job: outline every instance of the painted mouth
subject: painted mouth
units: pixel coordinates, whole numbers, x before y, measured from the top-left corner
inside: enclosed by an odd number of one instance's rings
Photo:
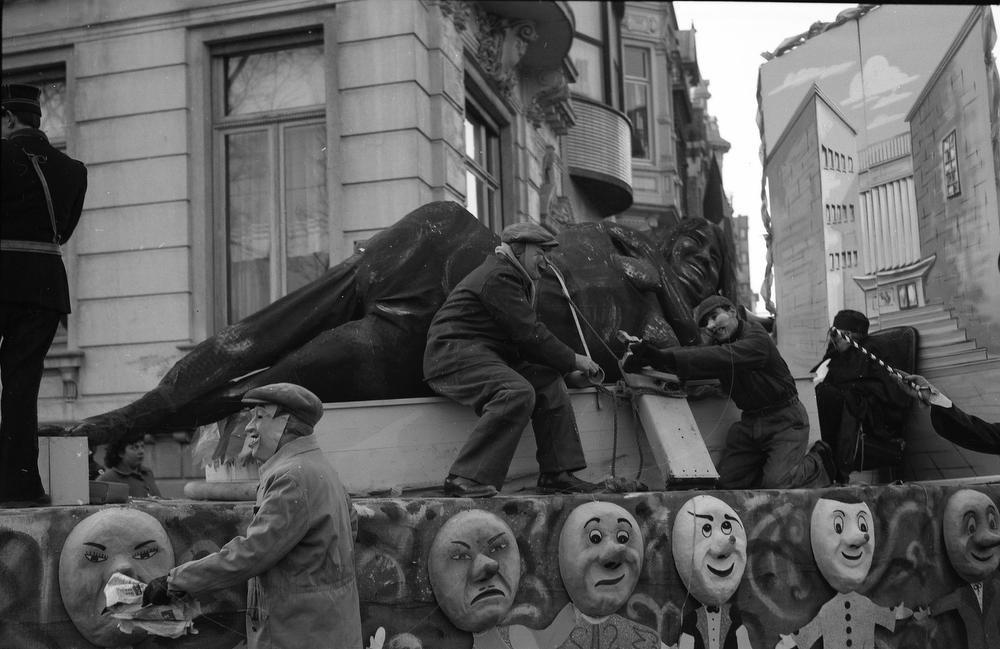
[[[842,556],[846,559],[850,561],[856,561],[861,559],[863,555],[862,551],[854,555],[849,554],[846,552],[841,552]]]
[[[978,561],[983,562],[989,562],[994,559],[994,555],[991,554],[983,556],[978,554],[974,552],[970,552],[971,556]]]
[[[615,578],[599,580],[594,584],[598,587],[603,586],[614,586],[621,582],[625,575],[623,574]]]
[[[729,567],[721,570],[714,568],[710,565],[705,564],[709,571],[715,575],[721,577],[727,577],[733,573],[735,565],[734,561]]]
[[[505,597],[506,593],[499,589],[494,587],[495,588],[489,588],[479,593],[472,599],[471,603],[475,604],[480,601],[493,597]]]

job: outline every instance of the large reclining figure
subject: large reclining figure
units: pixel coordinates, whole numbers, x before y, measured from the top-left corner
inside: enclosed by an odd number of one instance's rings
[[[240,396],[250,388],[283,381],[302,385],[327,402],[426,396],[432,394],[422,379],[422,357],[426,334],[433,315],[455,284],[494,250],[499,238],[457,203],[439,202],[422,206],[370,239],[365,249],[330,269],[323,276],[202,342],[178,361],[155,388],[127,406],[83,421],[74,430],[99,445],[119,436],[134,437],[149,432],[185,429],[218,420],[240,409]],[[578,224],[558,234],[560,245],[549,257],[562,274],[581,315],[580,321],[591,352],[610,380],[619,376],[616,358],[624,346],[614,338],[618,329],[636,333],[660,346],[696,343],[700,334],[692,318],[692,306],[721,287],[719,278],[725,275],[725,249],[718,228],[704,220],[671,231],[658,246],[651,237],[613,223]],[[583,349],[567,300],[551,272],[540,283],[538,306],[543,320],[559,338],[582,353]]]

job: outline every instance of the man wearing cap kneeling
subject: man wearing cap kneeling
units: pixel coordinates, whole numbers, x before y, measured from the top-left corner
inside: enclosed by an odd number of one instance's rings
[[[554,336],[535,314],[536,284],[547,264],[544,252],[559,244],[547,230],[534,223],[517,223],[502,230],[500,247],[455,287],[436,314],[429,329],[423,364],[426,381],[435,392],[475,409],[479,419],[443,484],[447,496],[490,497],[499,492],[524,428],[531,421],[535,433],[540,471],[538,490],[548,493],[594,492],[601,488],[578,478],[571,473],[586,466],[575,419],[563,375],[576,369],[596,376],[600,368],[591,358],[577,353]]]
[[[797,397],[797,388],[789,370],[772,339],[760,324],[745,320],[729,299],[714,294],[702,301],[694,310],[695,321],[704,329],[715,344],[706,346],[659,349],[644,342],[632,343],[633,358],[626,364],[625,371],[634,371],[646,364],[677,375],[681,380],[715,378],[720,381],[722,389],[742,411],[741,419],[733,423],[727,434],[725,449],[719,465],[719,487],[724,489],[824,487],[829,485],[835,469],[830,446],[818,440],[808,452],[809,424],[807,413]]]
[[[225,589],[248,579],[247,638],[249,648],[361,648],[362,638],[358,594],[354,569],[354,531],[357,519],[345,489],[312,436],[313,427],[322,415],[322,404],[313,393],[297,385],[282,383],[253,388],[242,397],[252,417],[246,426],[247,437],[240,457],[260,462],[260,478],[254,515],[244,536],[236,537],[215,553],[173,568],[169,573],[150,582],[144,592],[143,604],[167,604],[172,596]]]

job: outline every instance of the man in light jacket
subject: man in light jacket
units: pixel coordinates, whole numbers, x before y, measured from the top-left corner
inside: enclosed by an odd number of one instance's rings
[[[354,567],[354,533],[356,519],[350,500],[335,471],[324,457],[311,432],[322,415],[322,404],[312,392],[294,384],[282,383],[253,388],[242,399],[252,413],[242,456],[261,462],[255,512],[245,535],[235,538],[214,554],[183,564],[151,582],[144,593],[144,603],[163,604],[183,593],[197,594],[227,588],[248,580],[247,643],[249,649],[281,649],[316,648],[357,649],[363,646],[359,602]]]

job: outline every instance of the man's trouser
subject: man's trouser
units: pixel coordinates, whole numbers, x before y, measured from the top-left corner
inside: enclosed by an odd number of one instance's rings
[[[60,312],[23,305],[0,303],[0,381],[2,388],[0,399],[0,501],[35,500],[44,494],[38,470],[37,401],[44,365],[44,359],[56,332],[61,316]]]
[[[474,365],[446,375],[428,380],[429,386],[438,393],[462,404],[473,407],[480,418],[451,468],[451,474],[501,488],[522,434],[530,419],[534,429],[537,448],[536,457],[541,473],[579,470],[586,466],[575,418],[565,384],[560,373],[550,367],[523,362],[510,366],[498,358],[480,360]]]
[[[808,416],[804,406],[796,398],[787,406],[759,415],[743,413],[740,420],[733,423],[727,434],[725,450],[719,465],[719,489],[770,488],[808,488],[829,486],[830,481],[820,457],[812,451],[807,452],[809,433]]]

